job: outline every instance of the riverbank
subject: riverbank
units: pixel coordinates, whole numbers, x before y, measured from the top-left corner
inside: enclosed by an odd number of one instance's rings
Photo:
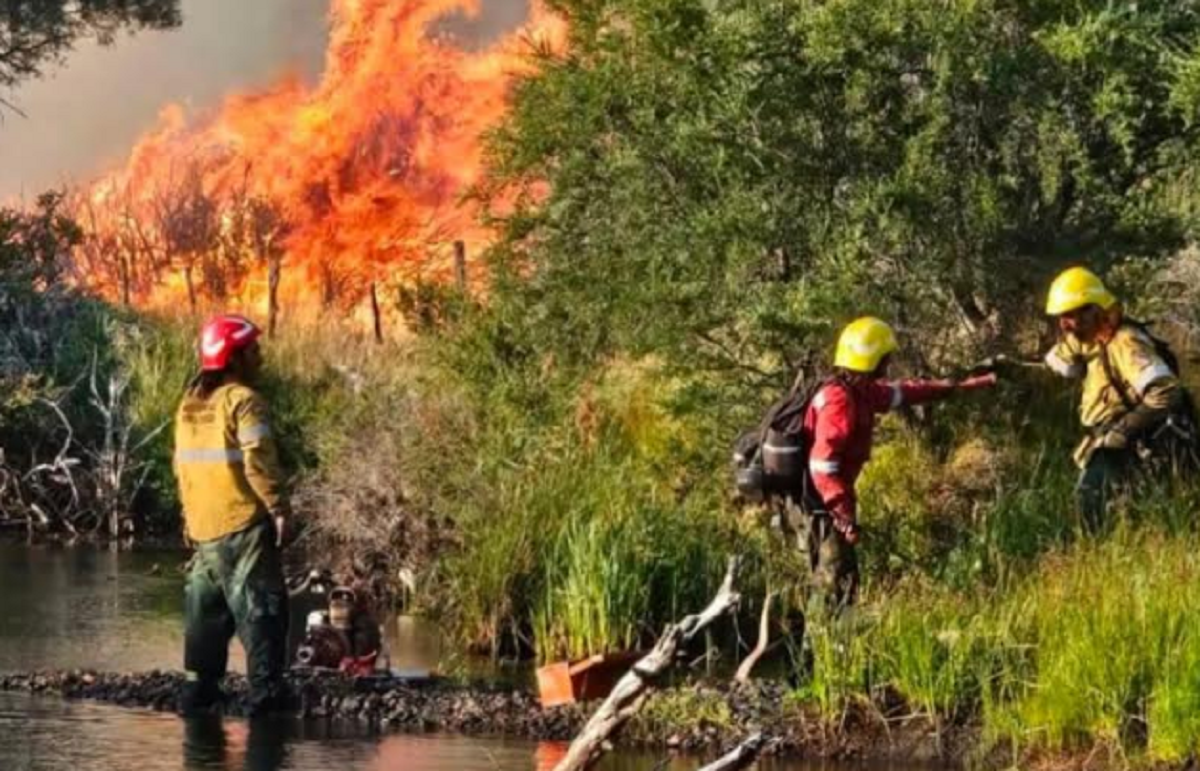
[[[776,738],[770,751],[779,756],[814,757],[847,760],[965,764],[978,744],[979,732],[971,727],[934,727],[929,721],[885,714],[874,709],[851,710],[836,724],[803,714],[782,683],[765,681],[742,685],[699,685],[671,688],[656,694],[620,736],[622,746],[690,752],[715,752],[735,745],[756,729]],[[467,684],[441,680],[415,681],[355,681],[336,675],[292,676],[296,714],[307,720],[355,721],[379,730],[405,732],[451,732],[472,735],[499,735],[549,741],[570,741],[585,723],[591,707],[578,705],[541,710],[534,693],[477,683]],[[140,674],[103,673],[80,670],[0,675],[0,690],[102,702],[130,708],[175,712],[183,679],[179,673],[157,671]],[[226,715],[245,715],[246,680],[233,674],[226,680]]]

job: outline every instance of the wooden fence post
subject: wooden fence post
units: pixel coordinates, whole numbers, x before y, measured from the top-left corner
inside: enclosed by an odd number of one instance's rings
[[[465,293],[468,287],[467,282],[466,251],[464,242],[460,240],[454,242],[454,264],[456,285],[460,291]]]
[[[374,335],[375,339],[377,343],[383,343],[383,332],[380,306],[379,302],[376,282],[372,282],[370,286],[370,296]]]

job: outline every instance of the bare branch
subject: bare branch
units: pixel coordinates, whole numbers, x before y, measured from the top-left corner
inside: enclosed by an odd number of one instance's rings
[[[768,746],[768,741],[763,733],[759,732],[754,734],[733,750],[713,763],[703,767],[698,771],[740,771],[748,767],[755,762],[764,749]]]
[[[747,682],[754,667],[768,648],[770,633],[770,612],[772,603],[776,595],[774,592],[768,592],[765,597],[761,614],[758,640],[754,649],[740,665],[734,678],[736,682]]]
[[[740,601],[740,596],[733,588],[739,560],[731,558],[725,578],[718,592],[708,606],[699,614],[688,616],[678,623],[667,628],[651,652],[637,662],[627,674],[619,680],[611,694],[593,715],[578,737],[574,740],[563,760],[555,767],[555,771],[582,771],[592,766],[603,753],[605,744],[643,704],[653,686],[670,667],[679,650],[717,619],[735,610]]]

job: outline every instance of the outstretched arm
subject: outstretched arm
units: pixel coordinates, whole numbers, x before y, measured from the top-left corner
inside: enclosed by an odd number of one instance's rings
[[[995,386],[997,381],[995,374],[988,373],[960,380],[940,379],[934,380],[918,379],[890,382],[878,382],[872,389],[872,407],[877,412],[886,412],[904,406],[914,406],[946,399],[958,392],[990,388]]]

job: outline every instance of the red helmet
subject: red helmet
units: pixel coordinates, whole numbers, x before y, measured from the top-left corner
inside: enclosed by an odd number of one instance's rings
[[[201,331],[200,346],[201,369],[205,371],[215,371],[225,369],[231,357],[236,351],[248,347],[260,337],[262,331],[244,316],[229,314],[212,317],[204,324]]]

